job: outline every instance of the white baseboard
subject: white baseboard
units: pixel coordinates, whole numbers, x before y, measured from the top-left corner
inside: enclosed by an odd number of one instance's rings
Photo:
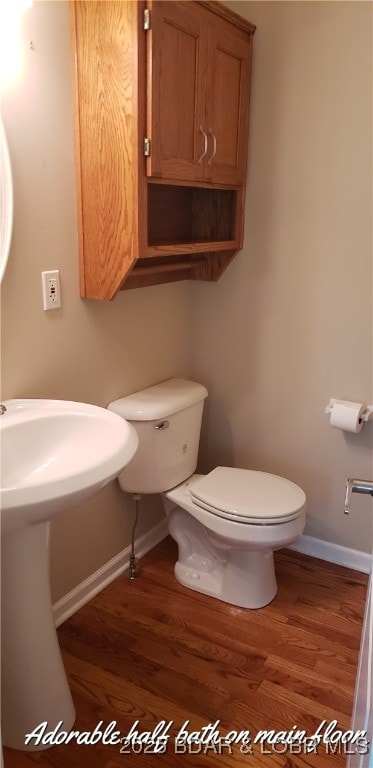
[[[290,549],[330,562],[341,565],[348,568],[366,573],[370,573],[372,569],[372,554],[359,551],[306,535],[302,535],[295,544],[290,547]]]
[[[59,600],[53,606],[53,611],[55,623],[57,627],[65,621],[79,609],[88,602],[103,589],[129,568],[131,546],[129,545],[114,557]],[[155,526],[149,531],[136,539],[135,546],[136,557],[141,557],[153,548],[169,534],[166,519]]]
[[[56,626],[60,625],[121,574],[129,568],[130,546],[128,546],[53,605],[53,612]],[[366,573],[370,573],[372,566],[372,558],[370,554],[358,551],[305,535],[302,535],[296,544],[292,545],[291,549],[308,555]],[[166,519],[136,540],[135,548],[137,557],[142,557],[169,534]]]

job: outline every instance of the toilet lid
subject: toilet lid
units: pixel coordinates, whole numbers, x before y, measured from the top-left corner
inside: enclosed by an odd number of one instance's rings
[[[240,522],[263,524],[268,523],[275,524],[295,518],[301,513],[305,505],[306,499],[303,490],[290,481],[282,477],[263,472],[234,468],[218,467],[196,482],[190,489],[194,502],[217,515]]]

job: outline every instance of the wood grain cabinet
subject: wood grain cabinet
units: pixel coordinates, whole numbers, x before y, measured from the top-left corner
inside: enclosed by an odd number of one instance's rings
[[[243,232],[243,212],[247,159],[251,61],[254,26],[216,2],[199,2],[192,0],[148,0],[147,4],[130,0],[77,0],[71,2],[76,118],[76,143],[81,296],[87,298],[112,299],[119,289],[187,279],[217,280],[242,244]]]
[[[213,13],[207,8],[196,4],[153,0],[150,4],[151,26],[148,36],[149,77],[147,134],[150,141],[151,153],[147,161],[147,176],[168,179],[203,181],[235,185],[245,182],[248,126],[251,50],[252,35]]]

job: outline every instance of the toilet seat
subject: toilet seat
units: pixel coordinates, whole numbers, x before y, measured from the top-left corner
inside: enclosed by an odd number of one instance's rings
[[[195,504],[220,517],[237,522],[258,525],[274,525],[296,519],[303,512],[306,502],[305,494],[299,487],[287,479],[268,473],[244,469],[224,467],[218,467],[207,475],[200,478],[190,489],[191,496]]]

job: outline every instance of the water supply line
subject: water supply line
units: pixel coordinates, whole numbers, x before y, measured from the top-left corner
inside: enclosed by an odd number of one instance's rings
[[[138,561],[137,557],[135,555],[135,533],[139,515],[140,507],[141,494],[134,494],[133,497],[135,504],[135,518],[134,523],[132,528],[131,543],[130,566],[129,577],[132,581],[137,578],[139,574],[136,568]]]

